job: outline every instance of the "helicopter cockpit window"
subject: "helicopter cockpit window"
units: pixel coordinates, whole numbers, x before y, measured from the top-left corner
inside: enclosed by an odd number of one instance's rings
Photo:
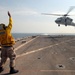
[[[61,18],[56,19],[59,21],[57,22],[61,22]]]

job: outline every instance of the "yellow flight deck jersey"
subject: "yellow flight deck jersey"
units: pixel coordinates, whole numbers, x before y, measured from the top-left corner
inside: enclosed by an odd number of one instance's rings
[[[13,18],[9,17],[9,23],[6,29],[7,30],[3,30],[4,32],[5,33],[0,35],[0,40],[1,46],[11,46],[15,44],[15,41],[11,33],[12,25],[12,19]]]

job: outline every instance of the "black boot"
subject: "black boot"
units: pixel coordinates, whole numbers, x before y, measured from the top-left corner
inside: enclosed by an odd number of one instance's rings
[[[0,67],[0,74],[3,70],[4,71],[3,67]]]
[[[18,73],[19,71],[14,69],[14,67],[10,67],[10,74]]]

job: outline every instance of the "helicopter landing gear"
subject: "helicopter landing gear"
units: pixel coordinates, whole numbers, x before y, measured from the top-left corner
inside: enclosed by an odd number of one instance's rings
[[[64,25],[67,26],[67,24]]]
[[[60,24],[57,25],[60,26]]]

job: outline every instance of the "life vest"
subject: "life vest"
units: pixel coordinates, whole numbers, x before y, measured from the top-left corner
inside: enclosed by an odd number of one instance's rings
[[[8,46],[15,44],[15,41],[13,37],[10,32],[10,28],[8,26],[5,31],[5,29],[4,29],[2,24],[0,24],[0,41],[1,45]]]

